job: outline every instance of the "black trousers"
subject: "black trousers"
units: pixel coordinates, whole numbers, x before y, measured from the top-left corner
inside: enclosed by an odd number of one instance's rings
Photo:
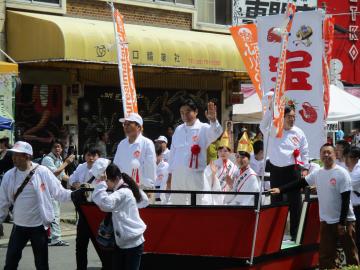
[[[83,216],[79,213],[79,218],[77,226],[76,245],[76,258],[77,270],[85,270],[87,269],[88,259],[87,255],[89,242],[91,238],[90,232],[89,229],[87,222]],[[98,250],[98,252],[101,252],[100,258],[102,262],[102,270],[107,270],[111,269],[111,260],[112,256],[111,251],[106,251]]]
[[[77,226],[76,245],[76,256],[77,270],[86,270],[87,268],[88,261],[87,256],[88,246],[90,238],[90,234],[89,231],[88,226],[82,215],[79,215],[79,218]]]
[[[39,270],[49,270],[48,257],[48,240],[47,233],[43,226],[31,227],[26,227],[15,225],[14,224],[10,237],[6,256],[6,260],[4,270],[14,270],[18,268],[18,264],[22,256],[22,251],[26,245],[29,240],[30,240],[34,256],[36,269]]]
[[[290,220],[290,234],[293,241],[295,241],[299,224],[300,219],[302,202],[300,190],[294,190],[284,194],[280,194],[272,197],[272,202],[288,201],[289,204]],[[283,167],[278,167],[270,163],[269,169],[270,171],[270,180],[271,188],[276,188],[280,187],[285,184],[289,183],[293,181],[299,181],[301,176],[301,170],[294,165]]]
[[[359,254],[359,259],[360,257],[360,205],[356,205],[358,206],[354,206],[353,208],[356,219],[355,226],[355,241]]]
[[[144,244],[142,244],[138,246],[133,248],[123,249],[117,247],[113,252],[112,261],[112,270],[116,270],[120,269],[125,270],[138,270],[140,266],[141,258],[144,248]]]

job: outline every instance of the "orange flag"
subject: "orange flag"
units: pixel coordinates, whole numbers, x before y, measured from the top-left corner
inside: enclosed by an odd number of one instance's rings
[[[286,61],[287,57],[288,37],[289,37],[288,33],[290,33],[294,16],[295,15],[296,7],[293,3],[289,3],[287,7],[286,14],[286,24],[284,29],[281,29],[282,35],[283,41],[282,39],[281,53],[278,66],[277,76],[275,88],[275,98],[273,122],[274,126],[276,129],[276,137],[281,138],[283,133],[284,117],[285,100],[286,76]]]
[[[124,24],[123,17],[116,8],[114,14],[114,18],[116,25],[116,33],[117,37],[116,39],[117,43],[118,65],[119,69],[120,83],[122,96],[124,116],[125,116],[132,112],[138,112],[135,84],[132,67],[130,60],[129,50],[127,40],[126,42],[126,37]]]
[[[248,73],[251,80],[255,88],[257,94],[261,101],[262,97],[262,92],[260,82],[261,82],[260,77],[259,56],[258,41],[257,32],[257,28],[255,24],[246,24],[238,26],[230,27],[230,31],[237,47],[243,60]]]

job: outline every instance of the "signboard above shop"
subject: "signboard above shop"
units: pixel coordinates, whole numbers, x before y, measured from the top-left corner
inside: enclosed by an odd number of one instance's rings
[[[287,2],[289,1],[279,0],[233,0],[233,25],[238,25],[255,21],[258,16],[274,15],[276,14],[285,13]],[[317,7],[317,0],[303,0],[301,1],[296,1],[297,11],[301,11],[312,10]]]

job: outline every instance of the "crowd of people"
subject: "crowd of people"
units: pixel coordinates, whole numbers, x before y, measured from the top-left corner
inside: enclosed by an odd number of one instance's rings
[[[27,241],[31,241],[37,269],[48,269],[48,246],[69,246],[61,237],[60,214],[60,203],[71,200],[81,187],[94,187],[92,199],[103,211],[112,213],[111,217],[115,232],[116,248],[110,260],[102,261],[104,269],[138,269],[143,248],[146,225],[141,219],[138,209],[146,206],[149,202],[178,205],[191,204],[191,196],[187,193],[143,193],[149,190],[216,191],[223,191],[223,194],[196,194],[196,205],[254,205],[255,196],[247,194],[226,195],[226,192],[250,192],[257,193],[269,189],[272,194],[271,202],[288,201],[290,212],[290,239],[295,241],[298,229],[302,204],[300,189],[306,186],[315,186],[318,194],[321,226],[320,255],[320,269],[331,269],[335,267],[337,240],[341,241],[346,255],[347,263],[359,265],[358,251],[360,236],[354,233],[360,228],[360,148],[344,140],[337,141],[336,146],[325,144],[320,148],[321,166],[309,159],[308,144],[304,132],[295,125],[295,107],[285,106],[283,134],[281,138],[274,136],[269,124],[271,107],[265,114],[260,126],[263,135],[254,141],[251,152],[242,150],[233,153],[228,140],[222,140],[225,134],[217,118],[216,105],[209,101],[205,115],[209,123],[202,123],[198,118],[198,107],[193,100],[185,100],[179,108],[182,124],[176,128],[171,138],[160,135],[154,142],[143,135],[143,119],[138,113],[132,113],[120,119],[126,136],[119,144],[113,161],[106,159],[106,146],[90,145],[84,151],[84,161],[69,175],[66,169],[74,160],[75,156],[71,154],[62,159],[63,146],[60,140],[53,140],[50,152],[36,163],[32,161],[33,151],[29,143],[19,140],[11,148],[7,140],[0,139],[2,168],[4,173],[0,188],[0,225],[6,220],[11,209],[14,226],[10,237],[4,269],[16,269]],[[76,240],[76,257],[77,269],[87,269],[87,250],[91,234],[83,217],[79,215]],[[216,160],[208,160],[208,149],[216,140]],[[269,173],[269,185],[261,181],[264,173]],[[263,138],[268,142],[268,151],[265,157]],[[106,134],[102,134],[99,139],[106,142]],[[106,190],[114,190],[110,195]],[[172,145],[168,150],[169,139]],[[267,202],[261,197],[262,204]],[[60,183],[66,183],[66,188]]]

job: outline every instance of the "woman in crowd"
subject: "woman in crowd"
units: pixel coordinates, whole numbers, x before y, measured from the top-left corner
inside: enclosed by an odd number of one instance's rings
[[[111,212],[116,244],[116,248],[112,256],[112,269],[118,269],[135,270],[139,268],[144,246],[144,238],[143,234],[146,228],[145,224],[140,217],[138,207],[144,207],[148,204],[148,199],[144,193],[140,190],[134,180],[126,174],[121,172],[119,168],[114,164],[108,165],[110,161],[100,158],[94,164],[95,168],[104,168],[93,174],[98,180],[92,198],[95,203],[105,212]],[[110,194],[107,193],[106,189],[115,190]]]

